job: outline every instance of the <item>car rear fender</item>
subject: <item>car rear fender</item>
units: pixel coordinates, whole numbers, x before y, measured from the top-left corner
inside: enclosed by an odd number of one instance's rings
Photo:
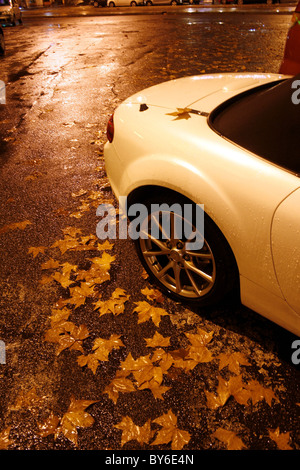
[[[241,211],[240,202],[233,191],[232,195],[211,178],[209,174],[202,172],[199,168],[178,159],[174,159],[173,155],[150,154],[130,163],[126,169],[132,181],[139,181],[139,185],[130,184],[126,187],[121,184],[124,190],[122,194],[126,194],[131,202],[141,202],[154,191],[172,191],[182,195],[195,203],[203,204],[205,212],[217,226],[227,241],[233,253],[240,274],[254,281],[259,279],[264,287],[280,297],[282,296],[276,277],[273,264],[270,243],[270,228],[272,212],[270,212],[270,220],[257,218],[253,224],[249,218],[246,211]],[[251,251],[262,260],[260,266],[253,271],[249,258]],[[124,176],[124,180],[128,181],[128,177]]]

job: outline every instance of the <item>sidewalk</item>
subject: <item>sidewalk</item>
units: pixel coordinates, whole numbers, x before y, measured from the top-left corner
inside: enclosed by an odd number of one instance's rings
[[[23,17],[39,17],[48,16],[52,17],[69,16],[75,17],[78,16],[101,16],[120,15],[155,14],[166,12],[174,14],[187,13],[215,13],[225,12],[236,13],[281,14],[293,14],[297,1],[287,3],[265,4],[230,4],[214,3],[210,0],[202,0],[200,4],[186,4],[174,6],[168,5],[142,6],[132,7],[128,6],[111,8],[107,7],[101,7],[97,8],[92,5],[83,5],[73,6],[55,5],[39,7],[33,6],[22,10]]]

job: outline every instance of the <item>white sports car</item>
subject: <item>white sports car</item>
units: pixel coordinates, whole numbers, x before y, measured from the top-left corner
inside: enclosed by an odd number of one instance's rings
[[[238,289],[242,303],[295,334],[300,336],[300,82],[300,78],[271,74],[216,74],[186,77],[153,86],[129,98],[116,109],[108,124],[108,140],[104,149],[106,171],[116,197],[126,196],[128,208],[145,207],[149,210],[143,218],[139,217],[140,231],[136,243],[138,253],[146,270],[163,291],[177,300],[209,305],[221,300],[232,291]],[[201,246],[196,247],[191,242],[198,230],[196,207],[204,207],[204,234]],[[166,233],[162,220],[169,220],[170,230]],[[190,227],[190,231],[178,231],[179,226]],[[193,207],[192,214],[184,208]]]

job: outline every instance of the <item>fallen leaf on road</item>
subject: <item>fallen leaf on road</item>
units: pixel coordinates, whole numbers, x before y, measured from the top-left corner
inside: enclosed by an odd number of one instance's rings
[[[100,316],[101,316],[107,313],[113,313],[114,315],[118,315],[124,312],[125,304],[130,298],[123,289],[117,288],[113,293],[110,299],[106,301],[99,300],[94,304],[95,306],[94,310],[99,310]]]
[[[244,443],[243,442],[234,432],[226,430],[227,429],[222,428],[218,428],[213,435],[215,437],[226,445],[228,450],[240,450],[245,447]]]
[[[119,396],[119,393],[125,393],[132,392],[136,391],[136,388],[131,380],[125,377],[117,377],[112,380],[110,384],[105,388],[104,393],[107,393],[110,399],[112,399],[115,405]]]
[[[153,433],[151,429],[151,424],[150,419],[141,427],[134,424],[133,420],[129,416],[125,416],[120,423],[115,425],[116,428],[122,430],[122,434],[121,443],[122,446],[127,442],[134,440],[142,444],[144,443],[148,443],[152,437]]]
[[[172,450],[181,450],[190,440],[190,436],[189,432],[183,430],[177,429],[177,418],[175,414],[170,410],[152,422],[159,424],[162,428],[158,432],[154,441],[152,445],[168,444],[170,441]]]
[[[250,364],[249,362],[242,353],[238,352],[235,352],[231,354],[227,354],[223,353],[218,356],[218,358],[220,361],[219,366],[219,370],[221,370],[226,367],[228,366],[228,369],[232,372],[238,375],[240,372],[240,366],[249,366]]]
[[[30,247],[28,250],[28,254],[33,254],[33,257],[34,259],[37,255],[41,253],[44,254],[46,248],[45,246],[42,246],[38,247]]]
[[[10,230],[15,230],[17,229],[24,230],[27,226],[33,224],[28,220],[23,220],[25,221],[9,224],[1,228],[0,229],[0,234],[5,233]]]
[[[290,433],[288,432],[284,433],[280,433],[279,426],[275,431],[269,430],[269,435],[271,438],[276,444],[279,450],[292,450],[292,448],[289,444],[290,438]]]
[[[82,427],[84,428],[89,427],[94,423],[94,418],[84,410],[97,401],[89,400],[77,400],[72,396],[70,405],[68,410],[63,416],[60,420],[59,425],[54,432],[55,440],[61,433],[76,446],[78,442],[78,433],[77,428]]]
[[[67,321],[62,320],[62,321],[54,324],[54,326],[47,330],[45,334],[45,341],[59,344],[56,353],[57,356],[65,349],[77,350],[83,353],[82,342],[90,335],[85,325],[76,326],[73,322]]]
[[[0,450],[7,450],[10,445],[14,444],[14,441],[9,438],[10,430],[11,430],[11,426],[7,427],[7,428],[0,432]]]
[[[133,311],[138,313],[138,323],[140,323],[145,322],[151,319],[156,326],[158,326],[161,320],[161,316],[169,315],[167,311],[161,308],[155,307],[149,304],[148,302],[144,301],[140,301],[136,303],[137,307]]]

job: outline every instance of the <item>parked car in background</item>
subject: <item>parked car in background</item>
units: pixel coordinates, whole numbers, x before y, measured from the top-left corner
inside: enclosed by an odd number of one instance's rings
[[[118,107],[109,121],[107,131],[108,142],[104,146],[105,168],[112,188],[121,205],[127,204],[126,214],[133,216],[133,231],[138,225],[134,218],[137,206],[141,216],[137,217],[140,229],[133,234],[137,252],[147,273],[163,292],[179,301],[191,302],[198,306],[206,306],[223,301],[231,292],[238,292],[242,304],[300,336],[300,177],[299,138],[300,106],[292,102],[300,93],[294,88],[300,77],[255,73],[222,74],[218,73],[180,78],[157,85],[135,94]],[[199,207],[203,210],[204,225],[198,217]]]
[[[3,30],[0,25],[0,55],[4,55],[5,51],[5,42]]]
[[[19,5],[16,0],[0,0],[0,23],[3,24],[10,24],[14,26],[15,26],[17,21],[21,24],[22,24],[22,14]]]
[[[107,6],[112,7],[133,6],[142,5],[144,1],[140,0],[107,0]]]
[[[149,6],[154,5],[178,5],[183,3],[182,0],[144,0],[144,4]]]
[[[106,7],[107,5],[107,0],[96,0],[94,2],[90,2],[95,6],[93,7]]]
[[[284,56],[280,69],[280,73],[291,75],[295,75],[300,73],[300,0],[292,17],[292,23],[288,33],[285,47]]]

